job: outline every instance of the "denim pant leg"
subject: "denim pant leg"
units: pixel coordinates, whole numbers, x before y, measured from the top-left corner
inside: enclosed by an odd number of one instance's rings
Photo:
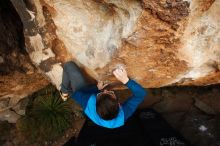
[[[70,94],[74,92],[79,89],[84,87],[87,86],[87,83],[80,70],[80,69],[74,62],[70,61],[70,62],[65,63],[63,69],[63,73],[61,87],[61,91],[64,93],[68,93]]]

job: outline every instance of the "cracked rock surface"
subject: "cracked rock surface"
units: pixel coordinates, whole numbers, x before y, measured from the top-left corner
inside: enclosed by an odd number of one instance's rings
[[[135,79],[145,87],[160,87],[170,85],[206,85],[220,83],[220,74],[219,70],[220,58],[220,40],[220,1],[216,0],[186,0],[126,0],[122,1],[112,0],[77,0],[73,2],[72,0],[65,0],[61,1],[57,0],[38,0],[34,1],[28,0],[23,1],[11,0],[12,4],[16,9],[23,23],[26,48],[31,60],[50,80],[54,84],[58,87],[61,81],[62,69],[62,64],[66,61],[73,60],[92,77],[97,80],[106,80],[109,82],[116,81],[111,72],[118,66],[124,66],[128,71],[130,77]]]

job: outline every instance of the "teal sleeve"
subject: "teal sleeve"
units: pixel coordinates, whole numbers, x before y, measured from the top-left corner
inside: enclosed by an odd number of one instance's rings
[[[71,97],[73,99],[79,104],[80,104],[84,111],[85,107],[86,109],[87,103],[89,99],[92,94],[97,94],[99,91],[96,85],[92,86],[90,86],[77,91],[72,94]]]

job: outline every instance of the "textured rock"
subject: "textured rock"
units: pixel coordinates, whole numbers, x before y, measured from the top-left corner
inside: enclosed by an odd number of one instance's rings
[[[49,82],[42,75],[34,66],[31,61],[25,49],[23,30],[23,26],[18,14],[9,0],[4,1],[0,1],[0,120],[7,120],[11,122],[15,122],[19,116],[14,111],[15,111],[20,114],[24,113],[24,108],[21,108],[19,101],[24,98],[49,84]],[[15,109],[12,111],[8,110],[10,109]]]
[[[218,146],[220,143],[219,133],[220,135],[219,126],[220,119],[216,116],[216,117],[204,114],[204,113],[194,108],[193,108],[188,112],[184,112],[180,113],[176,112],[175,113],[163,114],[163,115],[170,125],[176,129],[188,140],[194,145],[199,146]]]
[[[206,104],[198,99],[196,99],[195,102],[195,106],[204,112],[208,114],[216,114],[212,107],[210,107]]]
[[[14,112],[10,110],[5,110],[4,112],[0,112],[0,117],[1,121],[8,121],[10,123],[16,123],[16,122],[20,117],[20,115],[19,115]]]
[[[120,1],[114,0],[86,0],[82,1],[78,0],[74,1],[66,0],[61,1],[55,0],[38,0],[34,1],[28,0],[8,0],[6,1],[1,1],[1,19],[0,48],[0,69],[1,73],[0,84],[1,85],[0,100],[3,101],[9,99],[9,102],[1,102],[1,110],[4,111],[15,106],[21,99],[47,85],[48,83],[40,73],[44,73],[50,79],[52,83],[59,87],[61,81],[62,71],[62,64],[69,60],[75,61],[82,69],[86,73],[91,77],[97,80],[105,80],[109,82],[116,82],[111,72],[118,66],[123,66],[128,70],[128,74],[146,87],[160,87],[170,85],[206,85],[220,83],[220,74],[219,70],[220,58],[219,40],[220,36],[220,10],[218,9],[220,2],[216,0],[206,0],[202,1],[198,0],[191,1],[187,0],[145,0],[141,1],[131,0]],[[173,108],[178,111],[183,111],[188,109],[193,104],[191,98],[172,99],[165,97],[167,102],[159,104],[166,110],[170,112]],[[218,105],[214,102],[203,98],[196,100],[203,104],[195,104],[200,108],[204,109],[204,105],[215,107],[214,112],[219,111]],[[149,105],[159,102],[163,97],[156,98],[148,98],[145,103]],[[11,5],[8,10],[4,4],[6,3]],[[40,72],[31,64],[33,63],[42,72]],[[17,14],[13,8],[16,8]]]
[[[40,0],[32,1],[28,0],[24,1],[11,0],[21,18],[24,25],[24,32],[27,49],[32,62],[46,74],[58,88],[61,81],[62,69],[62,63],[68,60],[73,60],[79,64],[90,76],[98,80],[106,80],[111,82],[116,80],[111,73],[114,68],[121,65],[126,67],[131,78],[133,78],[137,80],[146,87],[159,87],[169,85],[206,85],[220,83],[220,74],[219,70],[220,58],[220,40],[220,27],[219,23],[220,17],[219,0],[206,0],[202,1],[198,0],[189,1],[179,0],[145,0],[141,1],[131,0],[120,1],[114,0],[86,0],[82,1],[78,0],[74,1],[66,0],[60,1]]]
[[[204,112],[208,114],[219,114],[220,112],[220,105],[219,107],[220,99],[220,91],[218,87],[219,86],[215,86],[213,87],[209,87],[209,92],[204,92],[204,91],[195,97],[197,102],[197,107]]]
[[[25,115],[26,106],[28,105],[29,99],[30,98],[23,98],[25,99],[21,99],[15,106],[11,108],[13,111],[19,115]]]
[[[187,112],[191,110],[192,108],[196,108],[203,112],[204,113],[210,116],[219,115],[220,111],[220,105],[219,107],[220,99],[220,88],[219,84],[217,85],[213,85],[201,87],[193,86],[187,87],[189,86],[173,87],[165,87],[157,89],[148,89],[149,95],[145,100],[148,101],[142,106],[146,107],[151,106],[154,104],[153,107],[158,111],[164,113],[183,112]]]

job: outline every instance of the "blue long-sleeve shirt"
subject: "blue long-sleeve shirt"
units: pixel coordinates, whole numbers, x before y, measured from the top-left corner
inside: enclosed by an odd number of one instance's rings
[[[147,94],[144,88],[133,80],[129,80],[126,84],[126,85],[131,91],[132,92],[132,96],[130,97],[121,105],[124,113],[124,120],[126,121],[134,112],[137,108],[140,103],[144,100],[144,98],[146,95]],[[88,101],[92,94],[96,94],[95,95],[100,92],[97,87],[98,86],[90,86],[92,87],[88,87],[75,92],[75,93],[71,95],[71,99],[72,98],[78,102],[76,103],[79,103],[82,107],[84,111],[87,105]]]

